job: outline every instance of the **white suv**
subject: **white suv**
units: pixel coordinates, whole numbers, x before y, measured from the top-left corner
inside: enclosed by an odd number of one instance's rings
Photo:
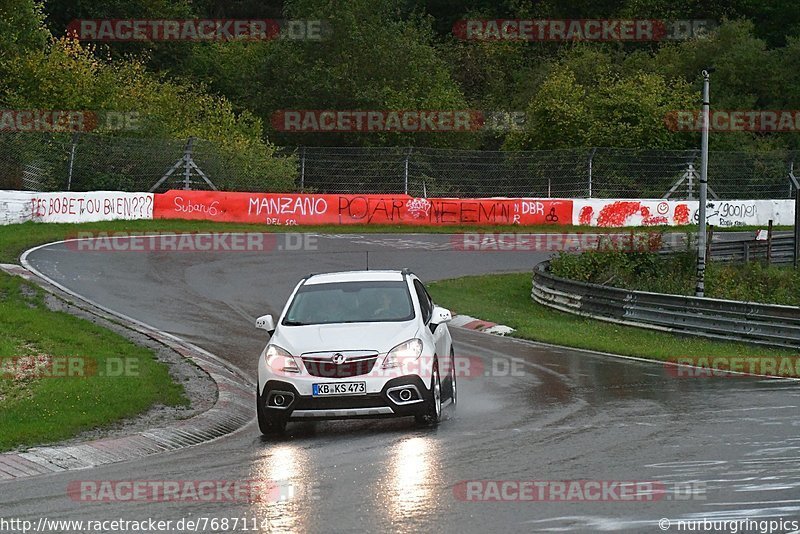
[[[451,320],[451,312],[435,305],[420,280],[407,270],[399,271],[359,271],[311,275],[301,280],[292,293],[277,323],[270,314],[257,319],[256,326],[272,335],[258,361],[257,409],[259,426],[263,434],[281,432],[289,420],[312,420],[369,417],[415,416],[419,423],[435,425],[441,420],[442,409],[458,402],[452,339],[446,323]]]

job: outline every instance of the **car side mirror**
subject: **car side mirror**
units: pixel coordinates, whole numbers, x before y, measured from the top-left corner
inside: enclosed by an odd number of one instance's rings
[[[265,330],[271,334],[275,332],[275,324],[272,315],[268,314],[260,317],[256,319],[256,328],[260,329]]]
[[[438,306],[434,306],[431,319],[431,324],[436,325],[449,322],[453,319],[450,310]]]

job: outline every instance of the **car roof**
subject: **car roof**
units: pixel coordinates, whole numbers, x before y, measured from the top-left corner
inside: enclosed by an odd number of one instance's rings
[[[403,281],[403,272],[399,270],[370,270],[368,271],[362,270],[360,271],[352,271],[328,273],[312,275],[306,279],[305,284],[308,285],[343,282],[370,281]]]

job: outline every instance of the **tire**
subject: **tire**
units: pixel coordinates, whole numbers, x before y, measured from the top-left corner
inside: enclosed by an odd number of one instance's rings
[[[456,374],[455,359],[453,350],[451,347],[451,374],[450,372],[451,387],[450,391],[451,395],[452,405],[453,409],[455,409],[457,402],[458,393],[457,388],[457,379]]]
[[[430,398],[423,403],[422,411],[414,417],[418,424],[429,426],[437,426],[441,420],[442,415],[441,396],[441,380],[439,374],[438,363],[434,361],[433,373],[432,371]]]
[[[270,411],[264,408],[263,400],[259,392],[257,386],[256,392],[257,416],[259,429],[262,435],[267,436],[273,436],[284,432],[286,425],[286,420],[280,417],[270,414]]]

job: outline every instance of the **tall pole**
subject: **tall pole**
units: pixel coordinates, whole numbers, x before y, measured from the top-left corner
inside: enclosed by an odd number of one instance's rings
[[[794,226],[793,255],[793,267],[798,269],[798,261],[800,258],[800,181],[793,173],[794,161],[790,163],[789,179],[790,177],[791,184],[794,188],[795,196],[794,211],[795,209]]]
[[[707,221],[706,212],[708,175],[708,148],[709,126],[709,78],[711,69],[702,71],[703,79],[702,125],[701,142],[701,160],[699,198],[699,214],[697,272],[696,296],[704,297],[704,287],[706,263],[707,239],[706,229]]]

